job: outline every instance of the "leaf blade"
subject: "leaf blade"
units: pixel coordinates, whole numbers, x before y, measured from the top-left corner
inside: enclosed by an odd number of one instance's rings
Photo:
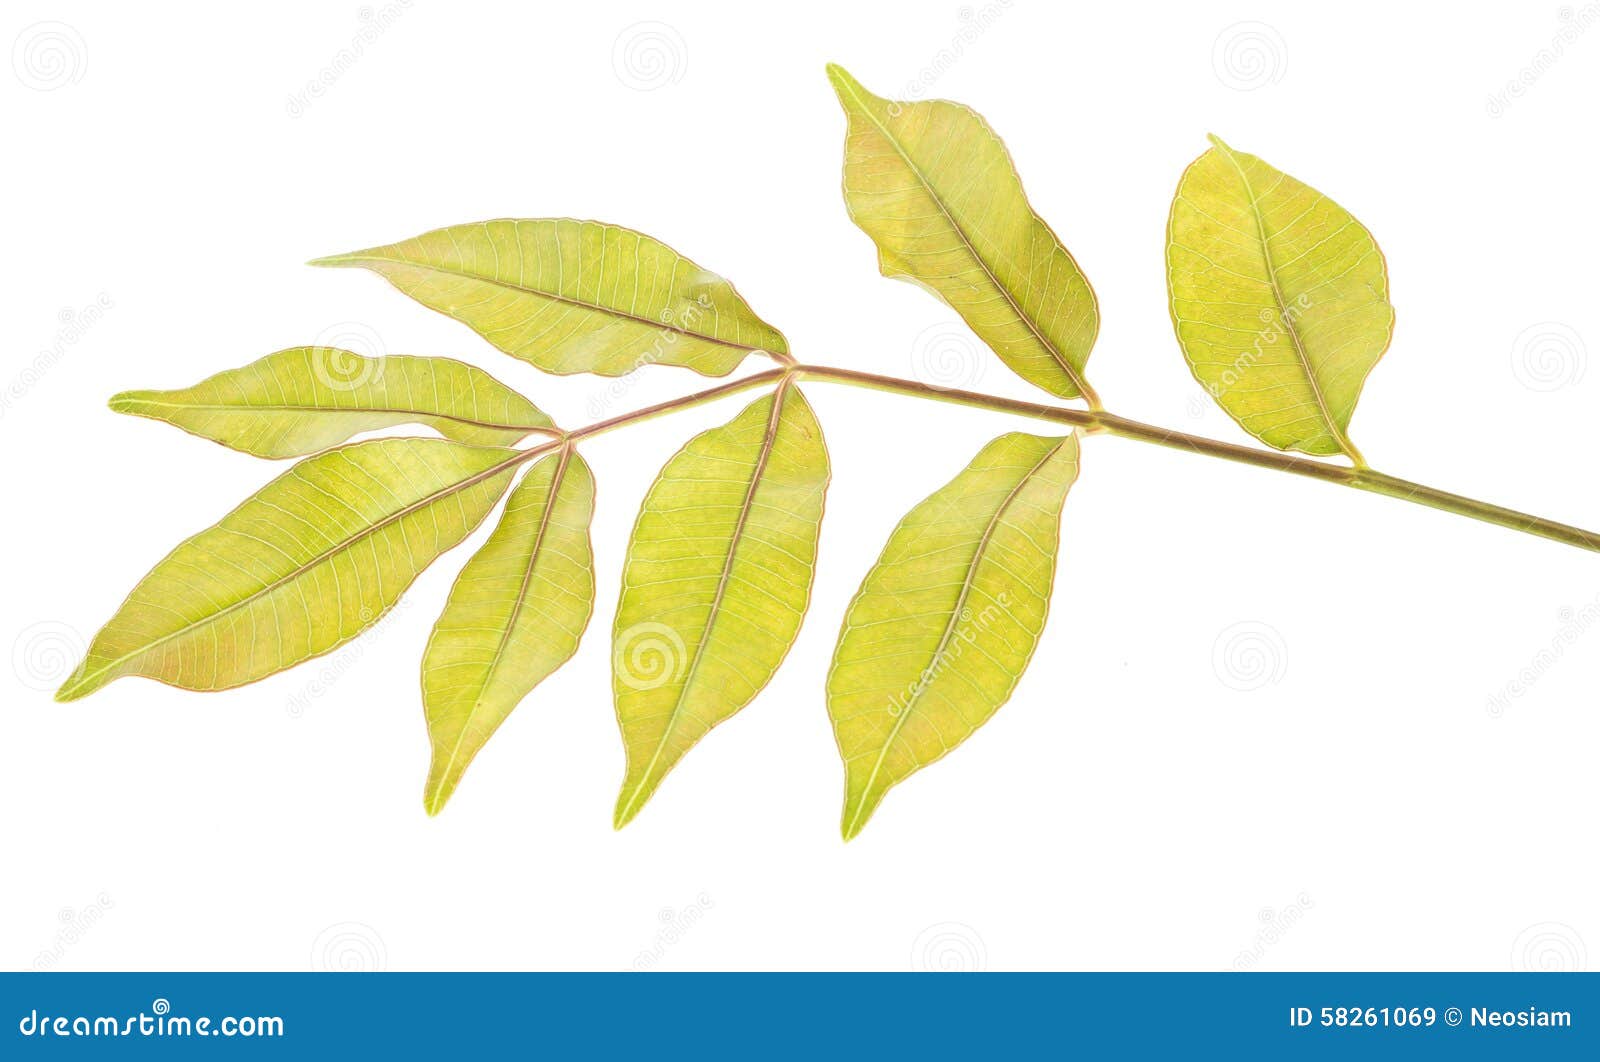
[[[433,439],[391,438],[351,444],[302,461],[262,488],[218,523],[183,542],[145,576],[94,639],[83,662],[56,693],[59,701],[75,700],[124,675],[138,675],[191,691],[225,689],[251,682],[337,648],[377,622],[428,564],[471,532],[504,490],[520,452]],[[273,637],[257,636],[269,622]]]
[[[911,280],[925,287],[951,306],[1012,370],[1031,383],[1058,397],[1097,400],[1083,373],[1098,331],[1098,306],[1091,286],[1066,248],[1030,205],[1004,145],[977,112],[949,101],[893,102],[871,94],[842,68],[831,64],[827,71],[850,123],[845,152],[844,195],[852,219],[878,246],[880,271],[886,276]]]
[[[1169,307],[1178,341],[1194,376],[1241,427],[1268,446],[1320,456],[1344,455],[1365,464],[1347,429],[1367,375],[1387,350],[1395,322],[1383,256],[1370,232],[1337,203],[1279,170],[1212,137],[1213,145],[1184,171],[1169,214],[1167,248]]]
[[[595,481],[587,464],[568,443],[530,468],[510,496],[496,530],[460,572],[426,647],[422,666],[425,713],[433,752],[423,798],[430,816],[442,810],[474,757],[523,698],[574,654],[594,607],[593,557],[589,531],[594,509]]]
[[[423,424],[456,441],[479,445],[509,445],[536,431],[554,429],[552,420],[532,403],[479,368],[452,359],[395,355],[368,357],[335,348],[306,346],[285,349],[182,389],[126,391],[111,398],[112,410],[158,420],[233,449],[267,458],[304,456],[348,440],[357,433],[408,423]]]
[[[1079,468],[1075,436],[1054,439],[1011,432],[990,442],[961,473],[910,511],[893,532],[878,561],[864,579],[847,612],[828,677],[828,708],[847,775],[841,831],[846,841],[858,834],[891,788],[961,744],[1005,703],[1035,650],[1047,614],[1054,573],[1061,509]]]
[[[658,240],[619,226],[569,219],[500,219],[434,230],[396,243],[314,260],[311,265],[366,268],[380,274],[404,294],[467,325],[499,349],[555,374],[588,372],[617,377],[649,363],[682,366],[708,376],[727,375],[755,350],[788,354],[783,335],[758,317],[728,281],[688,260]]]
[[[631,538],[614,630],[613,683],[617,714],[628,764],[613,818],[618,829],[634,817],[667,774],[702,736],[746,706],[770,679],[794,641],[808,605],[829,466],[820,426],[798,387],[786,380],[727,424],[700,434],[668,461],[647,495]]]

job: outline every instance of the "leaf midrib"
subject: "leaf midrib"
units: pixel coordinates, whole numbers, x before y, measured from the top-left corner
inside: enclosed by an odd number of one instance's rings
[[[941,658],[954,634],[963,607],[974,585],[976,573],[995,531],[1022,490],[1051,458],[1057,454],[1070,435],[1049,449],[1038,462],[1021,477],[994,512],[981,535],[941,638],[930,658],[935,664]],[[883,742],[846,830],[847,837],[852,836],[860,827],[865,810],[868,806],[873,786],[900,731],[932,682],[922,685],[905,704]]]
[[[397,257],[369,254],[352,254],[319,261],[327,264],[360,263],[371,261],[384,262],[469,279],[631,321],[657,329],[670,332],[748,353],[763,349],[680,327],[618,309],[549,291],[508,282],[481,274],[426,262],[416,262]]]
[[[282,576],[236,602],[189,623],[109,662],[92,672],[85,671],[81,680],[73,685],[80,687],[131,660],[233,613],[281,587],[301,577],[330,558],[349,549],[399,520],[454,494],[492,478],[521,461],[532,451],[518,451],[515,455],[481,472],[437,490],[372,524]]]
[[[437,812],[443,803],[439,798],[450,775],[472,723],[484,705],[484,694],[492,684],[495,673],[503,660],[517,622],[527,603],[528,590],[539,560],[553,512],[559,500],[559,493],[574,448],[569,441],[561,447],[557,464],[546,497],[546,501],[534,539],[528,561],[524,569],[515,601],[474,699],[473,705],[462,724],[447,761],[440,772],[440,788],[436,793],[431,810]]]
[[[377,413],[444,419],[471,426],[494,430],[530,432],[551,430],[549,425],[505,424],[479,420],[449,413],[394,407],[367,405],[352,407],[328,406],[317,404],[294,404],[266,403],[236,404],[212,402],[186,402],[140,396],[136,394],[120,396],[116,399],[128,404],[134,403],[172,408],[240,413],[259,412],[291,412],[342,413],[350,414]]]
[[[1075,390],[1082,396],[1091,393],[1086,381],[1065,356],[1042,333],[1029,316],[1023,311],[1010,291],[1001,283],[976,245],[946,207],[944,201],[921,170],[904,150],[895,136],[864,103],[852,85],[846,84],[844,88],[862,113],[876,126],[913,174],[977,262],[995,290],[1001,294],[1018,318],[1067,375]],[[1040,220],[1029,207],[1031,221]]]
[[[793,378],[785,377],[774,390],[772,397],[773,407],[768,419],[767,429],[730,538],[730,542],[707,618],[696,644],[689,668],[662,733],[650,760],[641,774],[627,803],[617,814],[618,821],[626,821],[648,785],[674,731],[705,654],[704,650],[717,620],[739,546],[771,453],[775,446],[783,405]]]
[[[1219,148],[1239,177],[1243,185],[1260,242],[1263,261],[1280,321],[1289,335],[1325,427],[1345,455],[1360,462],[1359,453],[1349,439],[1345,431],[1338,426],[1330,412],[1321,386],[1294,321],[1290,316],[1274,264],[1265,220],[1252,184],[1231,148],[1219,144]]]

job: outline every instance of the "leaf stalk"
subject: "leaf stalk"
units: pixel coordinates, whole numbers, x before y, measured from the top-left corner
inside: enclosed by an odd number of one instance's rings
[[[1362,464],[1352,468],[1280,451],[1262,449],[1211,439],[1142,422],[1097,409],[1084,410],[1022,401],[963,390],[941,388],[915,381],[852,370],[800,364],[791,370],[803,378],[867,388],[1011,414],[1072,426],[1088,434],[1105,433],[1170,448],[1321,480],[1417,504],[1600,553],[1600,534],[1382,473]]]
[[[1319,480],[1420,505],[1595,552],[1600,552],[1600,534],[1383,473],[1366,466],[1334,464],[1308,457],[1212,439],[1127,418],[1099,408],[1084,409],[1031,402],[964,390],[938,387],[913,380],[829,366],[793,363],[602,420],[523,450],[510,463],[520,464],[561,446],[738,393],[790,379],[817,380],[1009,414],[1070,426],[1087,435],[1108,434],[1168,448]]]

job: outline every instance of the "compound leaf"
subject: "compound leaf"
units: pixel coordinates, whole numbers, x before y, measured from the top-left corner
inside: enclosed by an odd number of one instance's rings
[[[356,443],[306,459],[278,477],[213,526],[179,545],[136,586],[116,614],[96,635],[83,662],[57,693],[58,700],[75,700],[124,675],[139,675],[190,690],[219,690],[249,683],[336,648],[379,620],[427,565],[470,533],[502,494],[520,457],[518,451],[423,438],[389,438]]]
[[[881,273],[922,284],[951,306],[1011,369],[1031,383],[1060,398],[1093,397],[1083,370],[1098,332],[1097,299],[1082,272],[1051,229],[1030,207],[1006,148],[982,118],[968,107],[946,101],[893,102],[871,94],[843,69],[831,64],[827,70],[848,119],[843,186],[850,217],[878,246]]]
[[[705,734],[748,704],[773,675],[795,638],[808,603],[829,464],[821,429],[800,390],[787,380],[772,393],[752,403],[731,422],[695,437],[665,465],[644,501],[629,546],[614,634],[613,685],[628,767],[614,814],[619,829],[638,812],[670,769]]]
[[[377,272],[410,297],[471,327],[497,348],[555,374],[588,372],[615,377],[649,364],[683,366],[710,377],[728,374],[753,350],[787,355],[785,337],[756,316],[731,284],[650,237],[614,225],[568,219],[502,219],[435,230],[402,242],[315,260],[313,265],[365,267]]]
[[[1245,430],[1269,446],[1325,456],[1342,454],[1364,464],[1347,428],[1367,375],[1388,348],[1395,318],[1388,296],[1385,261],[1371,234],[1339,204],[1251,155],[1237,152],[1213,136],[1213,146],[1189,166],[1180,181],[1169,216],[1167,254],[1170,309],[1179,343],[1195,377]]]
[[[522,396],[477,367],[445,358],[399,356],[367,357],[337,348],[304,346],[278,351],[240,368],[224,371],[183,390],[129,390],[111,398],[111,409],[163,421],[234,449],[266,458],[303,456],[345,441],[359,433],[406,423],[423,424],[456,441],[485,445],[509,445],[535,431],[553,429],[552,420]]]
[[[1006,701],[1034,652],[1045,621],[1054,574],[1061,508],[1079,467],[1075,437],[1048,438],[1012,432],[991,441],[959,475],[914,508],[897,527],[849,607],[827,681],[828,708],[847,775],[842,831],[847,841],[861,830],[890,788],[960,745]]]
[[[424,703],[432,747],[432,760],[423,800],[430,815],[439,813],[473,758],[528,692],[573,656],[594,607],[594,576],[589,530],[596,490],[590,468],[568,443],[533,466],[511,494],[497,528],[461,571],[428,643],[422,665]]]

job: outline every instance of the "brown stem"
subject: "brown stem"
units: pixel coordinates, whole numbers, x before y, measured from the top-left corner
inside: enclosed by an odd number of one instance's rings
[[[1600,534],[1419,484],[1367,468],[1330,464],[1311,458],[1214,440],[1125,418],[1109,412],[1068,408],[1009,399],[968,391],[940,388],[914,381],[851,370],[799,364],[793,371],[803,378],[818,379],[1013,414],[1073,426],[1089,433],[1102,432],[1171,448],[1322,480],[1438,509],[1592,551],[1600,552]]]

